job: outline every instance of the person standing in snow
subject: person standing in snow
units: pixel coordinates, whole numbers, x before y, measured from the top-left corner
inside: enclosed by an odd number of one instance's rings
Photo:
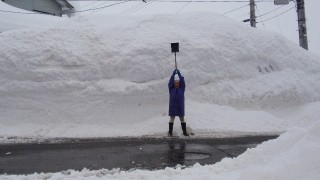
[[[178,69],[174,69],[172,76],[170,78],[168,85],[170,97],[169,106],[169,114],[170,118],[169,127],[169,136],[172,136],[172,133],[175,116],[179,116],[181,122],[181,126],[183,131],[183,135],[185,136],[189,136],[189,135],[186,130],[186,123],[184,119],[185,113],[184,95],[185,89],[185,84],[184,77],[183,77]],[[177,76],[178,74],[178,78],[174,78]]]

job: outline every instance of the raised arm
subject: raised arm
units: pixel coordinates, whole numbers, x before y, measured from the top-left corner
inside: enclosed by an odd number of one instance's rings
[[[174,70],[173,73],[170,78],[168,85],[169,91],[173,88],[174,88],[174,77],[176,73],[176,70]]]
[[[181,74],[179,70],[177,70],[177,73],[179,77],[180,81],[180,85],[183,91],[185,91],[185,88],[186,86],[184,78]]]

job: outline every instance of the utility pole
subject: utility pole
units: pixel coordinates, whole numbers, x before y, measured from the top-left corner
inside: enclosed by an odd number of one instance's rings
[[[300,47],[304,48],[304,49],[308,50],[308,46],[307,31],[306,23],[305,8],[305,4],[304,0],[274,0],[274,4],[277,5],[285,5],[289,4],[290,1],[295,1],[296,3],[296,8],[298,20],[299,36],[299,43]]]
[[[256,23],[255,8],[255,0],[250,0],[250,21],[251,27],[256,27]]]
[[[296,0],[297,12],[298,19],[299,37],[299,43],[301,47],[307,50],[308,50],[307,30],[306,23],[305,9],[305,5],[304,0]]]

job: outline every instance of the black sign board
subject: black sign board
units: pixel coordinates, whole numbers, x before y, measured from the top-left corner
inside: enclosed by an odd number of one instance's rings
[[[171,43],[171,47],[172,53],[180,52],[179,51],[179,43]]]

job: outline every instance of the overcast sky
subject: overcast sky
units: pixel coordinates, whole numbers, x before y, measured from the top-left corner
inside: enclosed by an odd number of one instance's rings
[[[191,12],[214,12],[222,14],[240,22],[245,19],[249,19],[249,9],[248,2],[209,2],[205,3],[193,2],[161,2],[161,0],[147,0],[147,3],[143,3],[142,1],[126,2],[116,5],[100,9],[83,12],[78,14],[85,16],[104,14],[113,14],[118,16],[129,15],[145,15],[167,13],[174,13],[172,14]],[[275,6],[272,0],[264,0],[267,2],[257,2],[257,9],[256,14],[258,23],[257,28],[279,33],[297,44],[299,43],[298,35],[297,14],[294,7],[295,3],[291,1],[289,5],[281,6]],[[39,15],[21,14],[5,12],[0,12],[0,31],[5,31],[11,29],[19,28],[27,26],[41,25],[43,24],[57,22],[68,17],[63,17],[63,18],[44,15]],[[320,8],[320,0],[305,0],[306,6],[307,26],[308,30],[309,50],[315,54],[320,55],[320,24],[318,23],[320,15],[319,6]],[[79,10],[93,9],[111,5],[118,2],[110,1],[72,1],[73,5]],[[28,12],[23,10],[10,6],[0,1],[0,10],[19,12]],[[245,24],[249,26],[249,22]]]

